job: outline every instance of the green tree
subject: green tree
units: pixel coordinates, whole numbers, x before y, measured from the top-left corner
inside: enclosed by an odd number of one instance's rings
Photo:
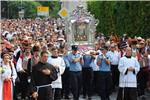
[[[40,3],[31,1],[21,1],[23,2],[19,1],[4,1],[0,2],[2,3],[2,10],[3,8],[2,13],[2,19],[3,17],[6,18],[18,18],[18,12],[20,7],[23,7],[25,12],[24,17],[27,18],[32,18],[36,17],[36,7],[42,5]]]
[[[37,6],[45,6],[49,7],[50,10],[49,11],[51,17],[58,17],[58,14],[57,14],[60,9],[60,2],[56,1],[51,2],[53,1],[23,1],[17,0],[19,1],[1,1],[2,9],[2,18],[16,18],[20,17],[18,15],[19,8],[23,7],[25,12],[24,17],[27,18],[35,18],[37,15]]]
[[[104,1],[90,1],[92,2],[88,2],[88,9],[98,20],[99,18],[99,24],[97,27],[97,31],[102,32],[105,34],[109,34],[110,32],[114,32],[118,34],[119,35],[123,35],[121,34],[126,33],[130,36],[136,36],[134,35],[140,36],[138,35],[145,37],[150,37],[150,16],[150,2],[146,1],[110,1],[112,2]]]

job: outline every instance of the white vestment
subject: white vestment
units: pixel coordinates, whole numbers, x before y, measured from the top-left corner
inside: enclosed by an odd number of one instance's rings
[[[140,69],[140,67],[139,63],[136,58],[133,57],[129,58],[128,58],[125,56],[120,59],[118,68],[120,73],[119,87],[137,87],[137,80],[136,76]],[[126,70],[130,67],[132,67],[136,70],[134,72],[130,71],[128,71]]]
[[[58,66],[58,75],[57,73],[58,77],[57,80],[53,81],[52,84],[52,88],[62,88],[62,82],[61,75],[64,73],[65,69],[65,63],[63,59],[64,58],[59,57],[55,58],[49,57],[48,59],[48,63],[55,66],[55,65]]]

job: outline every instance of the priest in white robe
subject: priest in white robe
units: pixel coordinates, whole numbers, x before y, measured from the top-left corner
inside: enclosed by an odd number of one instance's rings
[[[126,55],[120,59],[118,68],[120,73],[119,88],[117,99],[118,100],[137,100],[137,80],[136,76],[140,69],[140,67],[139,63],[135,57],[132,57],[131,53],[132,51],[130,47],[127,47],[126,50]]]

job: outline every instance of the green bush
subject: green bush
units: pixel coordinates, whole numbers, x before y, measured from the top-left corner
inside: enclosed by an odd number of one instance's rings
[[[88,9],[98,20],[99,18],[99,23],[97,27],[97,31],[106,34],[110,34],[108,33],[113,32],[119,35],[122,35],[123,33],[127,33],[128,35],[133,37],[134,36],[141,36],[146,38],[150,37],[150,2],[146,1],[109,1],[89,1],[88,4]]]

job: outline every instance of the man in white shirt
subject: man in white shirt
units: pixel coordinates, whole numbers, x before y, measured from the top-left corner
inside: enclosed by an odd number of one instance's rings
[[[136,92],[137,86],[137,80],[136,76],[140,69],[140,66],[136,58],[135,58],[131,56],[131,52],[132,52],[130,47],[127,47],[126,50],[126,56],[125,56],[120,59],[118,68],[120,73],[119,89],[119,90],[117,98],[117,100],[137,100],[137,90]]]
[[[110,48],[110,52],[109,50],[108,54],[110,57],[111,65],[112,79],[112,90],[114,91],[117,86],[118,88],[119,82],[119,75],[118,66],[121,55],[121,53],[116,50],[116,48],[115,44],[111,44]]]

